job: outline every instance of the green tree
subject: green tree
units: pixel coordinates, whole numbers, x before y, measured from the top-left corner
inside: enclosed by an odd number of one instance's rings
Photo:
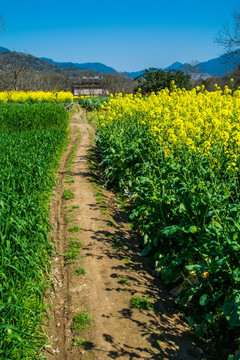
[[[145,69],[144,73],[136,78],[138,82],[138,86],[136,89],[136,91],[140,89],[143,94],[149,94],[152,92],[156,92],[160,91],[165,88],[170,88],[173,80],[174,80],[176,86],[180,88],[184,88],[189,89],[190,87],[190,75],[185,73],[180,70],[159,70],[155,68],[150,68],[146,70]]]

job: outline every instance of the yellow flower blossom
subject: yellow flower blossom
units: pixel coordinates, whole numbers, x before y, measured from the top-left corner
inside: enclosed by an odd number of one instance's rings
[[[52,102],[65,103],[69,103],[73,101],[73,95],[71,92],[57,91],[48,92],[40,91],[26,91],[28,92],[22,91],[3,91],[5,92],[0,92],[0,103],[17,102]]]
[[[175,84],[172,84],[171,92],[167,89],[161,91],[156,94],[152,93],[149,97],[143,97],[140,93],[125,95],[120,94],[113,97],[100,109],[99,116],[99,121],[106,125],[119,122],[127,126],[127,122],[134,122],[137,126],[141,126],[149,130],[158,147],[162,148],[166,157],[171,156],[171,153],[181,157],[183,153],[198,154],[207,159],[214,169],[218,169],[224,162],[227,171],[238,171],[239,165],[240,139],[240,89],[231,94],[232,91],[227,86],[223,92],[216,84],[216,91],[212,92],[205,91],[204,86],[195,88],[190,91],[175,88]]]

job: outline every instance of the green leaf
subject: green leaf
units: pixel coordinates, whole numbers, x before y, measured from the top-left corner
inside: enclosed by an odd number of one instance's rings
[[[171,236],[178,232],[179,228],[180,229],[179,225],[174,225],[166,227],[160,231],[166,236]]]
[[[240,244],[237,244],[239,243],[235,241],[231,241],[229,245],[234,251],[239,251],[240,249]]]
[[[149,237],[148,234],[144,234],[144,244],[145,246],[148,242]]]
[[[143,250],[141,253],[141,256],[146,256],[151,252],[152,248],[152,246],[151,245],[147,245]]]
[[[181,203],[179,207],[179,212],[182,213],[186,212],[186,208],[184,204],[185,203]]]
[[[194,233],[192,234],[197,233],[198,229],[196,226],[192,225],[193,226],[190,226],[187,232],[190,233]]]
[[[235,232],[233,235],[233,239],[235,242],[238,238],[238,232]]]
[[[191,271],[194,270],[196,271],[201,270],[202,266],[198,264],[193,264],[195,265],[186,265],[185,267],[186,269]]]
[[[203,306],[207,305],[209,298],[208,294],[205,294],[201,296],[199,300],[199,304],[202,306]]]
[[[188,322],[191,327],[192,325],[192,327],[196,325],[196,323],[192,317],[190,315],[187,319]]]
[[[214,317],[212,313],[208,313],[210,314],[206,314],[205,319],[207,322],[211,323],[213,321]]]
[[[169,283],[173,282],[177,280],[181,272],[181,266],[175,266],[169,265],[168,267],[161,271],[161,276],[163,280],[167,283]]]
[[[225,258],[219,259],[215,262],[219,265],[222,265],[226,263],[227,257],[223,257]]]
[[[233,273],[233,277],[235,282],[240,282],[240,269],[238,268],[236,269],[235,269]]]
[[[228,321],[231,327],[240,326],[240,293],[236,293],[226,298],[223,307],[223,312]]]

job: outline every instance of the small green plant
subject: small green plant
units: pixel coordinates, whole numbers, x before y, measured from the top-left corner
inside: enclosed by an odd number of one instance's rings
[[[79,253],[79,249],[83,246],[80,242],[73,240],[72,242],[70,239],[70,243],[67,249],[66,250],[65,258],[68,260],[77,258],[77,257]]]
[[[72,341],[72,345],[73,347],[76,346],[84,346],[88,343],[87,342],[83,337],[83,339],[79,339],[79,337],[75,336]]]
[[[121,247],[121,241],[116,235],[109,232],[106,232],[105,236],[111,239],[112,239],[113,243],[111,246],[115,247],[119,247],[117,248]]]
[[[65,220],[66,223],[68,223],[72,222],[71,218],[69,217],[71,216],[65,216],[64,220]]]
[[[68,228],[68,231],[71,232],[77,232],[83,229],[77,226],[72,226]]]
[[[129,279],[125,278],[121,278],[123,279],[119,280],[119,283],[122,284],[128,284],[129,283]]]
[[[110,227],[112,227],[117,228],[117,224],[111,215],[108,215],[107,219],[108,221],[107,225]]]
[[[80,98],[79,101],[80,106],[84,108],[89,111],[92,111],[100,108],[101,105],[109,101],[110,97],[90,97],[88,98]]]
[[[148,297],[134,296],[131,300],[131,304],[132,308],[135,308],[141,310],[139,311],[146,310],[152,310],[153,308],[153,306]]]
[[[124,258],[123,261],[128,264],[132,264],[132,261],[128,258]]]
[[[66,177],[65,183],[71,184],[69,183],[74,183],[74,180],[69,176],[70,177]]]
[[[122,247],[122,243],[121,240],[116,237],[116,236],[115,234],[112,238],[113,240],[113,244],[112,242],[111,247],[119,249]]]
[[[75,142],[75,143],[70,152],[68,157],[68,161],[66,167],[67,170],[70,171],[72,170],[72,166],[74,162],[74,159],[79,142],[80,142],[81,136],[79,129],[75,127],[78,134],[76,139]]]
[[[66,189],[66,191],[65,189],[63,193],[63,197],[65,200],[69,200],[74,198],[74,196],[75,196],[73,192],[68,189]]]
[[[79,268],[75,270],[75,273],[78,275],[82,275],[86,274],[86,269],[84,268]]]
[[[70,237],[69,241],[72,242],[77,241],[79,239],[76,237]]]
[[[76,314],[73,319],[72,328],[74,330],[84,330],[87,324],[91,324],[92,323],[94,319],[92,314],[85,312],[81,312],[83,313]]]
[[[76,209],[80,207],[77,205],[72,206],[68,211],[71,212],[75,209]]]

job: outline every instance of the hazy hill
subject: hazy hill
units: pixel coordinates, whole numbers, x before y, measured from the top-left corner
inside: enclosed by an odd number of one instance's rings
[[[11,51],[9,49],[2,47],[0,47],[0,53],[8,53]]]
[[[12,52],[6,48],[0,46],[0,66],[8,61],[12,62],[14,61],[25,66],[29,70],[33,70],[43,72],[53,72],[74,77],[78,75],[80,71],[90,71],[107,74],[118,74],[118,72],[113,68],[99,62],[87,63],[59,62],[55,62],[54,60],[46,58],[40,58],[27,54],[16,52]],[[215,75],[220,77],[227,73],[230,73],[240,62],[240,54],[235,54],[235,57],[233,52],[230,56],[223,55],[205,62],[200,62],[197,66],[200,73],[204,73],[206,75]],[[164,69],[158,68],[162,70],[168,70],[172,69],[181,70],[188,73],[190,69],[194,74],[196,71],[196,67],[186,63],[175,62]],[[137,76],[142,75],[145,70],[146,69],[134,72],[123,72],[122,74],[126,75],[132,78],[136,78]]]
[[[3,52],[5,53],[0,53],[0,66],[8,62],[17,64],[18,65],[22,65],[29,70],[43,71],[46,72],[57,72],[61,71],[61,69],[54,65],[42,60],[37,57],[28,54],[16,52]]]
[[[62,62],[56,62],[51,59],[45,58],[44,57],[40,59],[50,63],[63,68],[74,69],[82,71],[83,70],[91,70],[95,72],[98,72],[106,74],[113,73],[117,73],[117,71],[111,67],[110,67],[98,62],[88,63],[82,63]]]
[[[240,63],[240,54],[235,54],[233,51],[231,54],[227,55],[223,55],[219,57],[212,59],[208,61],[199,63],[199,65],[200,71],[206,73],[210,75],[216,75],[220,77],[224,75],[225,74],[229,73],[236,68],[238,63]],[[184,67],[186,67],[186,64],[184,64],[182,69],[184,70]]]
[[[58,66],[53,63],[46,61],[34,56],[28,54],[16,52],[11,52],[1,53],[0,51],[0,68],[8,63],[16,64],[18,66],[23,66],[26,70],[30,71],[34,71],[48,73],[56,73],[72,77],[77,77],[80,73],[80,71],[76,69],[69,68],[65,68]]]
[[[236,68],[238,63],[240,63],[240,53],[237,54],[233,52],[228,55],[222,55],[216,58],[209,60],[205,62],[200,62],[197,66],[200,72],[211,76],[215,75],[219,77],[223,76],[224,74],[228,74]],[[183,64],[179,62],[174,62],[173,64],[167,67],[163,70],[169,70],[173,69],[180,70],[186,72],[190,71],[194,73],[196,71],[196,67],[191,65],[187,63]],[[127,73],[130,77],[134,78],[142,74],[145,71],[143,70],[140,71]],[[160,67],[159,70],[162,70]]]
[[[177,70],[181,70],[181,68],[183,65],[182,63],[178,62],[174,62],[174,63],[164,69],[165,70],[170,70],[174,69]]]

